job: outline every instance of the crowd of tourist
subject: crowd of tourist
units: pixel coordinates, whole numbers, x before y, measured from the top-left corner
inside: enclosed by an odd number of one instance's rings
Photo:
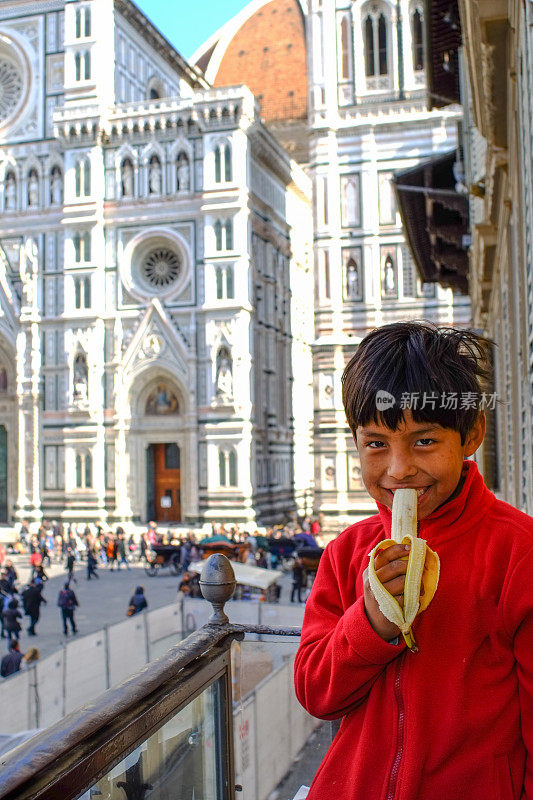
[[[49,577],[46,570],[54,564],[63,565],[67,578],[57,598],[64,637],[78,632],[75,616],[79,602],[72,585],[78,582],[81,567],[86,568],[86,581],[99,579],[99,568],[109,571],[130,570],[134,561],[149,565],[153,556],[152,547],[159,545],[179,545],[179,571],[182,575],[177,590],[192,596],[200,596],[197,573],[188,572],[190,564],[201,559],[206,541],[225,541],[234,547],[235,557],[249,565],[269,569],[280,567],[286,551],[289,555],[297,544],[317,548],[316,538],[321,530],[319,520],[306,517],[283,526],[277,526],[258,532],[244,525],[212,523],[209,536],[201,536],[193,531],[159,530],[154,521],[138,536],[128,535],[122,526],[106,530],[103,524],[71,523],[66,527],[60,522],[43,520],[37,533],[31,533],[28,521],[22,523],[18,540],[11,548],[13,553],[28,554],[31,570],[30,577],[24,589],[19,587],[17,571],[5,546],[0,543],[0,613],[1,637],[7,639],[8,653],[0,662],[0,676],[5,677],[24,668],[39,658],[39,650],[31,646],[22,654],[20,643],[25,617],[27,617],[26,633],[30,637],[36,637],[42,606],[50,603],[43,593]],[[303,602],[302,591],[306,585],[307,575],[301,558],[291,559],[292,579],[291,601]],[[148,606],[143,586],[137,586],[125,613],[130,617]]]

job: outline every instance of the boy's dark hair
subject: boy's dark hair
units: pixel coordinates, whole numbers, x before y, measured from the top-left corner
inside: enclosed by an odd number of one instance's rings
[[[357,427],[366,425],[371,422],[380,423],[394,431],[403,420],[404,409],[401,405],[402,396],[418,394],[418,406],[410,405],[413,421],[436,423],[459,432],[462,445],[479,416],[482,392],[487,390],[491,375],[490,348],[494,343],[470,330],[462,330],[451,327],[439,327],[427,321],[391,323],[374,330],[365,337],[345,369],[342,379],[344,405],[348,422],[354,436]],[[380,410],[376,404],[376,396],[379,391],[387,392],[395,398],[394,404]],[[462,393],[475,393],[475,407],[461,407]],[[457,398],[457,408],[441,407],[443,394],[449,399],[453,392]],[[430,403],[421,408],[424,393],[438,395],[434,409]]]

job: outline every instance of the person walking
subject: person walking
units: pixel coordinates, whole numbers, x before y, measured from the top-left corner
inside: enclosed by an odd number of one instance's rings
[[[130,570],[130,566],[127,560],[126,551],[126,547],[125,534],[123,528],[119,526],[117,529],[117,540],[118,560],[117,569],[120,570],[121,564],[125,564],[128,570]]]
[[[305,588],[306,583],[305,578],[305,570],[301,558],[296,558],[292,568],[292,588],[290,602],[294,602],[295,594],[297,597],[297,602],[299,603],[303,602],[301,594],[302,589]]]
[[[71,547],[67,545],[66,567],[68,574],[68,582],[74,581],[74,583],[78,583],[77,582],[74,576],[74,572],[76,561],[74,553]]]
[[[64,632],[64,636],[68,635],[67,621],[70,625],[72,634],[78,633],[74,617],[75,608],[79,606],[77,598],[74,592],[70,587],[69,583],[65,582],[63,590],[59,592],[57,604],[61,610]]]
[[[11,639],[9,645],[9,653],[3,657],[0,663],[0,675],[5,678],[19,671],[21,667],[21,663],[24,655],[20,651],[19,641],[16,639]]]
[[[99,575],[97,573],[97,562],[98,564],[97,556],[95,552],[94,544],[93,546],[88,547],[87,554],[87,580],[91,580],[91,576],[99,579]]]
[[[137,586],[134,594],[130,599],[129,606],[127,612],[127,616],[132,616],[140,612],[144,609],[148,607],[148,603],[144,594],[144,587],[140,586]]]
[[[32,580],[22,594],[22,599],[24,612],[30,619],[30,624],[27,630],[28,634],[32,636],[36,636],[35,626],[40,618],[40,607],[42,603],[47,603],[46,599],[42,596],[42,587],[35,584]]]
[[[113,571],[117,561],[118,552],[117,543],[112,533],[111,532],[107,540],[106,551],[108,563],[110,566],[110,570]]]
[[[19,608],[17,599],[13,597],[9,602],[6,609],[3,611],[4,629],[7,636],[8,640],[14,639],[18,639],[18,635],[22,629],[19,621],[23,616]]]

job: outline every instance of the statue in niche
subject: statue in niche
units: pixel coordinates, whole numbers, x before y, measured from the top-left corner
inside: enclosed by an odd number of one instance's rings
[[[163,383],[159,383],[149,396],[146,403],[145,410],[145,415],[170,415],[179,413],[179,405],[177,396]]]
[[[5,184],[5,210],[16,210],[16,181],[14,175],[10,172],[6,179]]]
[[[158,158],[154,156],[150,161],[149,172],[149,193],[155,195],[161,195],[161,166]]]
[[[33,170],[31,170],[28,177],[28,206],[33,207],[38,206],[39,202],[39,185],[37,173]]]
[[[23,292],[23,301],[26,306],[33,307],[36,300],[37,279],[38,267],[38,248],[34,239],[29,237],[20,249],[19,268]]]
[[[393,263],[391,257],[387,256],[385,263],[385,268],[384,285],[386,293],[395,293],[395,279]]]
[[[182,152],[179,154],[177,162],[177,188],[180,192],[189,190],[189,163],[186,154]]]
[[[346,291],[348,299],[358,299],[360,296],[360,285],[358,265],[353,259],[349,259],[347,267],[347,280]]]
[[[51,203],[54,205],[61,205],[63,201],[63,182],[61,170],[57,167],[54,167],[51,174],[51,182],[50,189]]]
[[[122,193],[122,197],[132,197],[134,188],[134,173],[132,164],[130,160],[126,159],[122,164],[121,171]]]
[[[218,353],[217,360],[216,391],[217,398],[224,400],[230,400],[233,396],[233,386],[232,365],[229,351],[225,348],[221,348]]]
[[[79,406],[83,406],[87,404],[88,392],[88,375],[87,360],[84,354],[79,353],[76,357],[74,362],[73,377],[73,395],[75,404]]]

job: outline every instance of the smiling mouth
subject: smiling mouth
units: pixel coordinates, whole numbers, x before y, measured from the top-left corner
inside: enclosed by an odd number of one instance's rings
[[[420,502],[421,498],[425,496],[430,488],[431,488],[431,485],[428,486],[419,488],[416,489],[418,502]],[[390,493],[393,498],[395,490],[387,489],[386,489],[386,491]],[[405,488],[416,488],[414,487],[402,487]]]

